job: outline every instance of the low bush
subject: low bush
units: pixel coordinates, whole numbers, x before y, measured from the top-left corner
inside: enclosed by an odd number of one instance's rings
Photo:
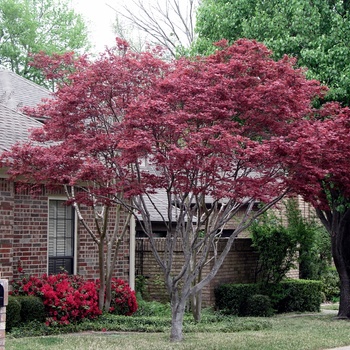
[[[216,308],[220,310],[225,313],[235,315],[241,316],[245,315],[245,311],[247,303],[247,298],[251,296],[259,293],[259,286],[256,284],[224,284],[215,288],[214,292],[216,303]]]
[[[40,322],[44,322],[46,317],[44,304],[41,298],[33,296],[19,296],[17,300],[20,302],[21,306],[21,310],[20,314],[21,318],[21,322],[25,323],[30,321],[34,321],[35,320]]]
[[[322,295],[321,291],[322,285],[321,281],[305,280],[296,280],[292,279],[279,282],[281,283],[268,285],[265,290],[272,300],[273,306],[277,311],[278,313],[293,312],[316,312],[320,310],[320,305],[322,301]]]
[[[137,311],[138,307],[135,292],[131,290],[130,286],[124,280],[120,279],[115,279],[115,277],[112,281],[112,297],[111,306],[109,312],[115,314],[129,316],[133,314]]]
[[[270,297],[260,294],[257,294],[247,297],[247,301],[245,313],[246,316],[265,317],[269,317],[273,315],[274,313],[274,309],[273,309]]]
[[[258,306],[259,301],[262,297],[252,297],[257,294],[262,294],[269,297],[271,301],[271,308],[276,310],[278,313],[289,312],[312,312],[319,311],[322,298],[321,290],[322,284],[320,281],[305,280],[284,280],[279,283],[266,285],[254,284],[224,284],[215,289],[216,308],[223,312],[229,314],[244,316],[253,312],[253,307],[248,305],[254,302],[257,308],[261,308],[264,306]],[[268,314],[272,311],[270,310]]]
[[[21,318],[21,305],[17,298],[9,295],[8,300],[8,304],[6,308],[6,331],[11,331],[12,327],[16,327],[20,324]]]
[[[99,283],[98,281],[85,280],[82,276],[72,275],[62,273],[57,275],[47,275],[45,274],[40,277],[30,276],[21,278],[12,282],[12,286],[13,290],[12,295],[17,296],[36,296],[41,298],[45,309],[47,325],[66,324],[78,322],[84,319],[94,319],[99,316],[101,312],[98,307],[98,294],[97,290]],[[135,294],[130,288],[127,283],[119,279],[113,279],[112,284],[112,299],[110,312],[126,315],[132,315],[137,309],[137,304]]]
[[[69,275],[65,273],[54,275],[43,275],[39,278],[34,276],[24,277],[21,279],[13,282],[13,295],[29,295],[41,297],[45,308],[46,316],[46,323],[49,325],[58,323],[61,324],[67,324],[79,321],[85,318],[93,319],[102,314],[98,307],[98,296],[95,283],[91,281],[86,281],[80,276]]]
[[[339,275],[335,268],[333,267],[328,269],[327,270],[322,276],[321,275],[323,297],[324,301],[329,301],[333,302],[334,301],[339,300],[340,294],[340,282]]]
[[[136,313],[132,316],[160,316],[171,317],[171,310],[169,302],[165,304],[157,301],[144,301],[140,296],[138,299],[138,309]]]

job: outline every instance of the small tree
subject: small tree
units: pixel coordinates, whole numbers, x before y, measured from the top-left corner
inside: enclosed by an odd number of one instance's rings
[[[323,226],[317,219],[315,212],[313,216],[303,217],[298,205],[298,201],[294,198],[290,198],[286,203],[287,228],[293,238],[294,236],[298,242],[298,252],[299,274],[299,278],[304,279],[313,279],[317,280],[321,279],[322,274],[327,270],[331,262],[331,244],[329,236]]]
[[[273,211],[267,212],[261,217],[250,227],[253,243],[259,254],[259,264],[257,272],[259,280],[263,283],[279,283],[294,266],[299,265],[299,277],[303,279],[315,279],[319,280],[329,265],[331,260],[330,239],[321,224],[311,217],[303,217],[298,205],[298,201],[294,198],[289,198],[282,207],[276,208],[280,213]],[[285,208],[285,212],[281,210]]]

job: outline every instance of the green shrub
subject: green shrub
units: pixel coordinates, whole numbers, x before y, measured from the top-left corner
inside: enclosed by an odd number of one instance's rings
[[[270,296],[273,306],[277,311],[278,313],[291,312],[316,312],[320,310],[320,305],[322,301],[322,295],[321,291],[322,285],[322,281],[304,280],[285,280],[277,284],[273,284],[266,286],[264,290],[266,294]]]
[[[214,291],[216,308],[220,310],[225,313],[235,315],[241,316],[245,314],[245,310],[247,303],[247,299],[248,297],[259,293],[259,288],[257,284],[224,284],[217,287]]]
[[[274,313],[270,297],[265,295],[260,294],[256,294],[248,297],[247,300],[246,308],[245,312],[246,316],[265,317],[269,317],[273,315]]]
[[[315,312],[320,310],[320,305],[322,301],[322,295],[321,291],[322,281],[302,280],[284,280],[279,283],[273,284],[224,284],[218,287],[214,290],[216,303],[216,308],[227,314],[231,314],[240,316],[244,316],[253,312],[248,299],[259,293],[269,297],[271,302],[271,308],[276,310],[278,313],[289,312]]]
[[[11,296],[9,296],[8,300],[8,304],[6,308],[6,331],[10,331],[13,327],[15,327],[19,325],[21,320],[21,305],[17,297]]]
[[[333,301],[338,299],[340,295],[340,282],[339,275],[335,268],[330,268],[322,275],[321,279],[322,283],[322,291],[324,299],[324,301]]]
[[[295,268],[295,259],[298,246],[298,241],[294,231],[289,229],[284,225],[281,217],[277,216],[274,212],[270,211],[265,213],[251,225],[250,229],[253,245],[259,255],[259,262],[257,272],[257,279],[261,284],[277,283],[282,280],[290,269]]]
[[[43,302],[39,297],[31,296],[21,296],[17,298],[21,305],[21,322],[25,323],[36,320],[36,321],[43,322],[45,321],[46,316],[45,312],[45,308]]]
[[[170,317],[171,313],[171,310],[169,302],[165,304],[157,301],[146,301],[139,297],[138,298],[137,302],[138,304],[138,309],[136,312],[133,316],[163,316]]]

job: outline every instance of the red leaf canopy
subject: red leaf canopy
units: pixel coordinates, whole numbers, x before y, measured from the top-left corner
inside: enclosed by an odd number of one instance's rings
[[[272,150],[271,144],[273,137],[286,137],[297,124],[311,113],[311,100],[323,94],[323,90],[317,82],[307,80],[302,70],[294,68],[294,61],[287,57],[275,63],[266,47],[254,41],[241,40],[230,46],[219,50],[209,57],[185,58],[166,64],[151,53],[134,54],[129,52],[123,43],[119,42],[119,51],[107,50],[98,60],[91,62],[83,57],[77,60],[67,59],[61,64],[40,58],[41,66],[56,67],[55,78],[60,77],[60,85],[52,100],[28,112],[34,115],[48,118],[43,128],[35,131],[29,144],[17,146],[7,155],[13,176],[22,176],[27,181],[57,185],[82,183],[93,188],[94,192],[106,196],[111,193],[122,192],[126,195],[161,189],[174,193],[200,193],[218,198],[233,198],[241,201],[248,197],[263,201],[277,195],[287,184],[284,178],[285,173],[280,160]],[[144,171],[137,173],[131,164],[138,164],[143,157],[156,168],[154,172]],[[59,70],[62,65],[63,69],[61,77]],[[69,62],[70,69],[65,68]]]

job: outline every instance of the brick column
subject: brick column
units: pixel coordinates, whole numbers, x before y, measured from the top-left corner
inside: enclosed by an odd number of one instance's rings
[[[5,338],[6,318],[6,306],[8,303],[8,282],[9,281],[0,279],[0,350],[5,350]]]

